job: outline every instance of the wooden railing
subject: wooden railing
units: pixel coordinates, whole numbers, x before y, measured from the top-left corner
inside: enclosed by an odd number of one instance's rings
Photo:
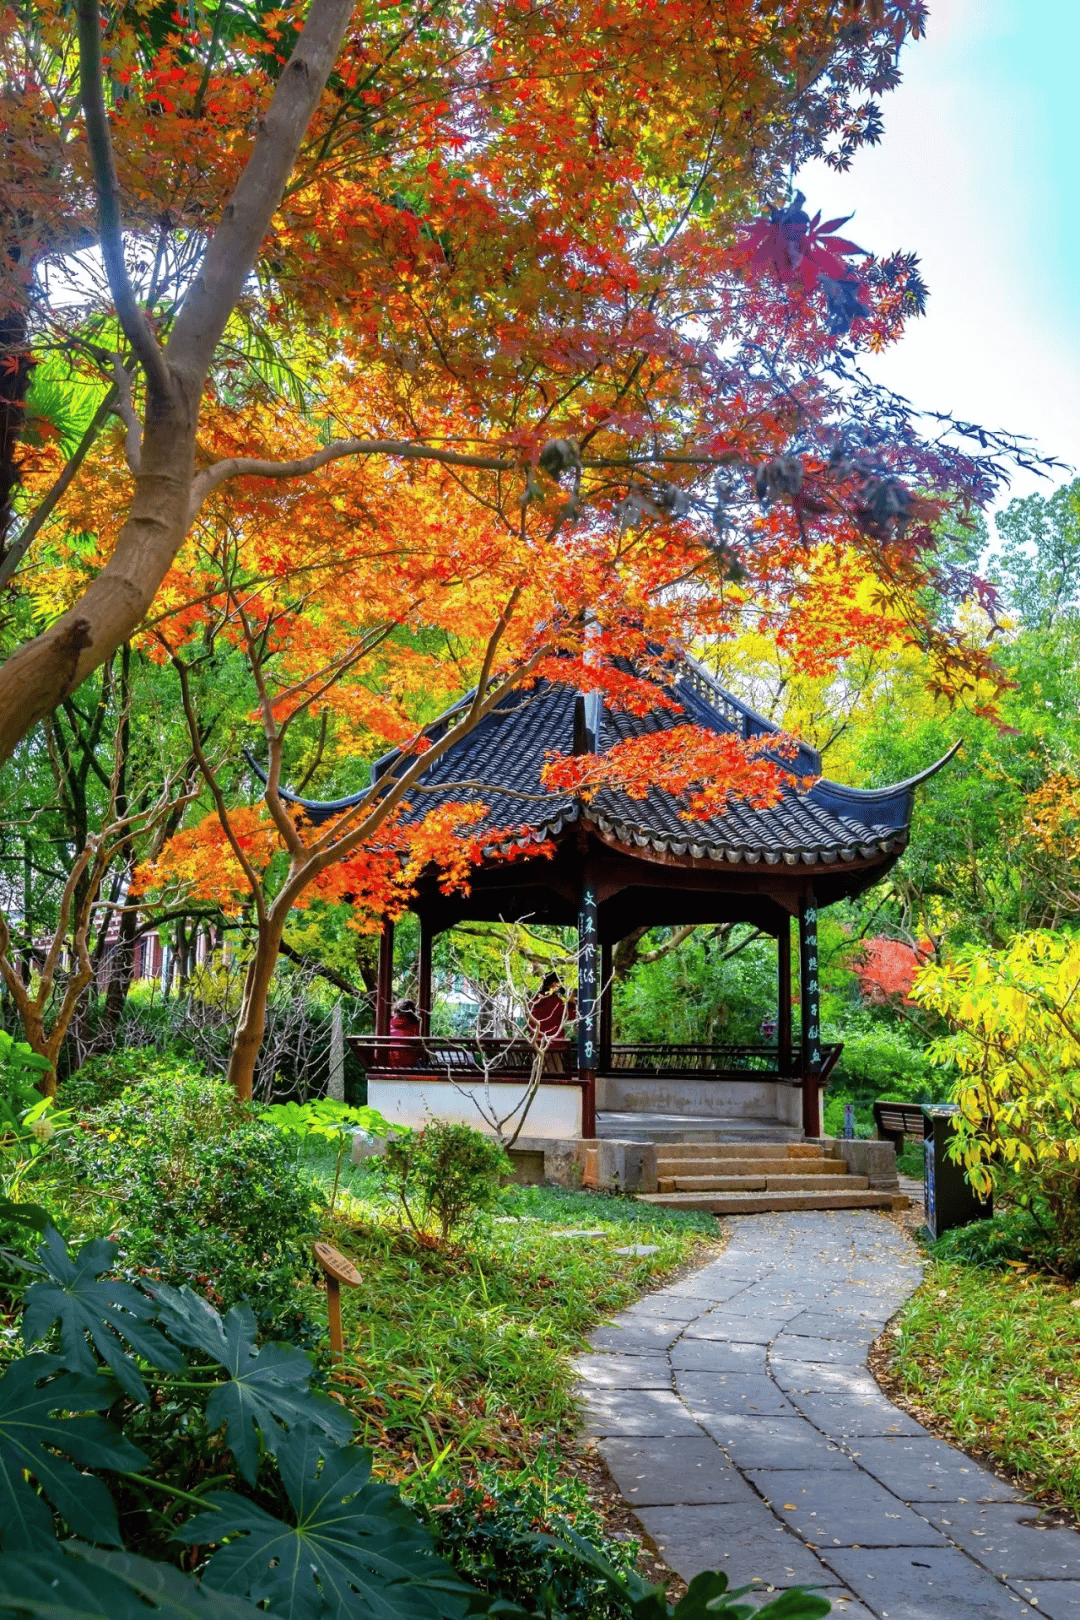
[[[492,1079],[527,1078],[532,1072],[535,1051],[527,1041],[484,1038],[382,1037],[364,1035],[349,1037],[351,1047],[366,1070],[380,1074],[430,1072],[466,1077],[487,1076]],[[775,1044],[640,1042],[613,1044],[610,1063],[603,1066],[603,1072],[628,1076],[683,1076],[719,1080],[792,1079],[798,1077],[780,1074],[778,1049]],[[544,1055],[543,1080],[554,1083],[577,1078],[576,1046],[550,1049]],[[842,1050],[842,1044],[824,1045],[820,1083],[825,1083]],[[793,1061],[799,1061],[796,1043]]]

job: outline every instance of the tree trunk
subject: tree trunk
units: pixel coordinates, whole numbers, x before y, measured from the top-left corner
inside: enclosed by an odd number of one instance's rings
[[[255,954],[249,964],[245,981],[243,1001],[230,1056],[228,1078],[240,1100],[252,1100],[255,1068],[265,1029],[267,1000],[278,955],[283,925],[271,922],[260,927]]]
[[[180,380],[175,378],[172,397],[149,413],[131,513],[120,533],[114,553],[74,606],[46,631],[15,652],[0,669],[0,764],[9,757],[20,739],[121,646],[144,615],[186,536],[194,459],[197,400],[188,405]]]

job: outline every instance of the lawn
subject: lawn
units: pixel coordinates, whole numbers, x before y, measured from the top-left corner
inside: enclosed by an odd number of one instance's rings
[[[1080,1514],[1080,1291],[1014,1263],[997,1269],[936,1259],[929,1263],[924,1284],[911,1300],[887,1341],[882,1373],[902,1404],[937,1433],[1016,1475],[1024,1487],[1042,1501],[1060,1502]]]
[[[506,1188],[498,1216],[485,1222],[468,1243],[445,1250],[420,1246],[402,1227],[394,1206],[379,1186],[377,1172],[360,1169],[347,1174],[327,1236],[357,1264],[365,1286],[342,1294],[346,1357],[333,1382],[364,1425],[363,1439],[374,1448],[383,1471],[401,1477],[451,1455],[458,1466],[491,1459],[519,1462],[542,1446],[564,1446],[574,1430],[572,1359],[590,1325],[697,1258],[703,1261],[719,1241],[715,1219],[695,1212],[663,1212],[628,1198],[544,1188]],[[304,1156],[325,1183],[332,1181],[332,1159]],[[641,1257],[616,1251],[635,1245],[655,1246],[657,1253]],[[569,1232],[602,1232],[602,1237],[570,1237]]]

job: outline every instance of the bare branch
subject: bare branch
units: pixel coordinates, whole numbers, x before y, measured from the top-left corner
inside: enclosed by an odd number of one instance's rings
[[[134,408],[130,374],[117,354],[112,359],[112,370],[118,397],[113,406],[115,412],[125,424],[125,459],[132,474],[137,475],[141,468],[141,448],[142,428]]]

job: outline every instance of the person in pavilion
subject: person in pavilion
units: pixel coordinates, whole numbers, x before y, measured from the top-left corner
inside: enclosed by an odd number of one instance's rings
[[[538,992],[529,1004],[529,1018],[530,1032],[537,1045],[542,1047],[547,1057],[546,1067],[565,1073],[570,1051],[569,1026],[575,1022],[577,1015],[574,997],[566,993],[555,970],[545,975]]]
[[[392,1040],[388,1056],[389,1066],[396,1068],[415,1068],[421,1060],[421,1054],[415,1044],[422,1030],[415,1002],[406,998],[395,1005],[390,1022],[390,1033]]]

